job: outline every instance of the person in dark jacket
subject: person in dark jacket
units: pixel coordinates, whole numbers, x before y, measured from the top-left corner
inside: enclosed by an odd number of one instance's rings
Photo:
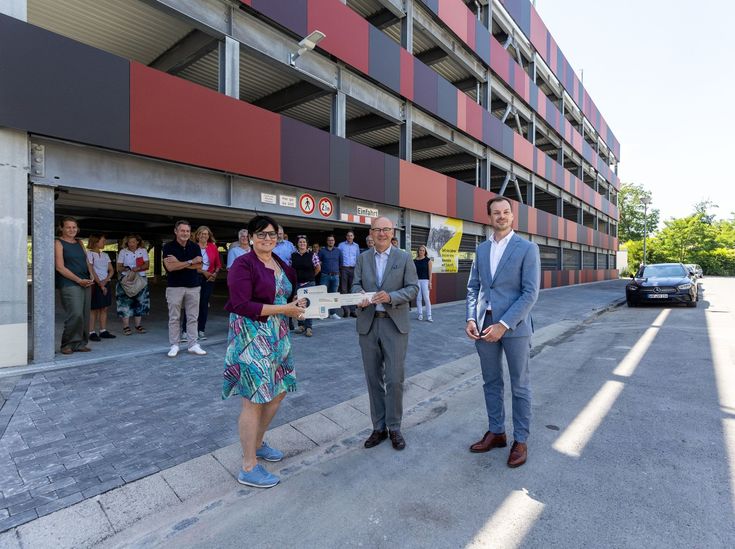
[[[292,254],[291,259],[291,265],[296,272],[297,278],[298,288],[310,287],[315,285],[315,277],[320,273],[321,265],[318,255],[308,250],[308,242],[306,236],[300,235],[297,241],[297,251]],[[312,318],[298,321],[299,326],[295,333],[305,333],[306,337],[312,337]]]

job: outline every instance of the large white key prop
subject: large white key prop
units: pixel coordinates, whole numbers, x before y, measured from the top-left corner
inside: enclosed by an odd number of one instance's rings
[[[371,300],[375,292],[350,294],[328,293],[326,285],[301,288],[297,290],[297,299],[305,298],[307,302],[304,318],[311,319],[324,319],[328,317],[330,309],[337,309],[350,306],[358,305],[365,299]]]

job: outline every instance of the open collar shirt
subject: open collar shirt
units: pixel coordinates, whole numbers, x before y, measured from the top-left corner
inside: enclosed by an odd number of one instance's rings
[[[342,251],[342,262],[341,266],[346,267],[355,267],[360,250],[359,245],[353,241],[351,245],[346,241],[339,243],[338,249]]]
[[[496,241],[494,235],[491,239],[490,258],[490,271],[493,278],[495,277],[495,273],[509,242],[516,233],[512,230],[507,235],[499,241]],[[492,308],[492,305],[489,300],[487,309],[489,312]],[[502,321],[500,322],[507,328],[509,327]]]
[[[378,286],[381,286],[383,281],[387,264],[392,247],[391,245],[382,253],[373,247],[374,253],[374,257]],[[376,304],[376,311],[385,311],[383,304]]]

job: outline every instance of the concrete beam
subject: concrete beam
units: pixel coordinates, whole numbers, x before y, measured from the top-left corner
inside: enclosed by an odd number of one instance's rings
[[[418,161],[414,162],[426,168],[431,169],[436,171],[469,163],[475,163],[476,157],[466,153],[460,153],[451,155]]]
[[[368,23],[381,30],[383,30],[399,22],[400,18],[386,8],[385,8],[367,18]]]
[[[445,145],[446,142],[433,136],[423,136],[412,140],[411,141],[411,148],[413,152],[416,152],[440,147]],[[396,155],[400,154],[399,143],[395,143],[386,145],[376,148],[376,150],[387,154]]]
[[[416,54],[415,57],[428,66],[431,66],[438,63],[442,61],[448,57],[448,53],[438,46],[420,53]]]
[[[438,45],[445,50],[448,55],[478,80],[484,80],[486,73],[486,68],[483,62],[461,42],[448,30],[439,24],[423,9],[416,9],[414,12],[414,21],[422,30],[435,40]]]
[[[188,34],[154,60],[149,66],[155,69],[172,74],[176,74],[217,48],[219,43],[217,39],[197,29],[195,29]]]
[[[376,0],[383,6],[397,17],[402,18],[405,14],[403,6],[404,3],[403,0]],[[413,0],[407,0],[406,3],[413,2]]]
[[[395,126],[394,123],[378,115],[373,114],[369,114],[350,120],[348,120],[346,126],[346,131],[347,137],[359,135],[373,131]]]
[[[253,102],[254,105],[276,113],[280,112],[301,104],[321,97],[329,93],[327,90],[307,82],[299,82],[277,91]]]
[[[478,158],[484,158],[486,146],[468,137],[449,126],[426,114],[422,111],[418,109],[414,109],[414,124],[423,128],[436,137],[448,143],[452,143],[458,146],[474,156]]]

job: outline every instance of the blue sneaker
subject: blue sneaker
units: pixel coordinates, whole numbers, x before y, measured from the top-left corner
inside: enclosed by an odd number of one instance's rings
[[[247,472],[241,469],[241,470],[238,476],[238,482],[244,485],[261,488],[267,488],[272,487],[279,483],[280,479],[278,476],[268,472],[265,468],[258,464],[251,471]]]
[[[282,460],[285,455],[280,451],[271,447],[264,441],[261,446],[256,452],[256,457],[263,459],[270,462],[278,462]]]

